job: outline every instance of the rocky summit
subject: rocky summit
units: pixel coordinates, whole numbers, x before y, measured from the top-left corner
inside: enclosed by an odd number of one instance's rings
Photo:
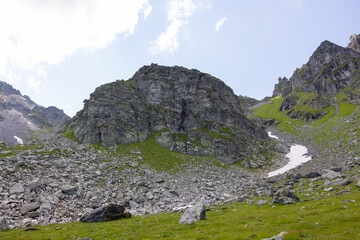
[[[300,69],[297,69],[289,80],[285,78],[279,78],[279,83],[275,87],[273,94],[274,97],[280,95],[285,96],[293,92],[303,92],[321,94],[334,94],[349,86],[355,86],[360,80],[360,55],[358,42],[359,40],[359,36],[353,35],[347,48],[342,47],[328,41],[323,41],[312,55],[307,63],[303,65]]]
[[[24,95],[5,82],[0,81],[0,141],[4,141],[11,144],[18,143],[23,143],[29,140],[36,139],[44,139],[48,137],[53,133],[55,133],[60,125],[70,118],[61,110],[55,107],[51,106],[47,108],[41,106],[32,101],[28,96]]]
[[[99,143],[103,146],[108,146],[141,142],[153,136],[158,143],[171,150],[193,155],[204,156],[213,156],[227,163],[231,164],[248,157],[265,152],[268,148],[269,139],[265,131],[245,117],[238,98],[231,89],[220,80],[208,74],[203,73],[197,70],[191,70],[181,67],[169,67],[153,64],[139,69],[132,78],[126,81],[120,80],[100,86],[91,94],[90,99],[84,101],[84,108],[72,119],[67,124],[64,131],[72,131],[75,137],[82,143],[88,144]]]
[[[338,104],[336,100],[342,94],[346,94],[346,99],[343,99],[351,104],[360,104],[359,86],[360,78],[360,63],[359,40],[360,36],[355,34],[350,37],[350,42],[347,48],[342,47],[328,41],[322,42],[312,55],[308,62],[294,72],[290,79],[284,77],[278,79],[278,83],[275,85],[272,97],[280,97],[284,98],[278,111],[284,111],[290,118],[307,122],[311,122],[320,119],[329,114],[332,106],[338,109]]]

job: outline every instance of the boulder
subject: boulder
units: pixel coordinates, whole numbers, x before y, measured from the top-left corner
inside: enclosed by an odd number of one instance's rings
[[[259,206],[268,204],[268,201],[264,200],[260,200],[256,202],[256,206],[257,204]]]
[[[327,183],[325,183],[325,185],[330,186],[338,185],[339,186],[344,186],[348,185],[352,183],[352,180],[351,180],[347,178],[343,179],[337,179],[331,182]]]
[[[5,217],[0,217],[0,231],[4,231],[10,229],[7,221]]]
[[[328,170],[324,170],[323,174],[321,176],[322,179],[326,179],[331,180],[336,178],[341,177],[340,173],[333,171],[334,170],[326,169]]]
[[[39,202],[34,202],[27,204],[23,205],[20,209],[20,211],[23,215],[29,212],[31,212],[37,210],[41,205],[41,203]]]
[[[305,174],[301,177],[306,178],[312,178],[319,177],[322,175],[317,172],[310,172]]]
[[[274,236],[270,238],[262,239],[263,240],[283,240],[283,236],[289,233],[286,232],[284,231],[282,232],[276,236]]]
[[[274,193],[271,204],[272,203],[286,204],[290,204],[295,203],[299,201],[299,198],[292,192],[288,189],[279,189],[278,191]]]
[[[10,189],[9,194],[11,195],[15,194],[16,195],[23,193],[25,191],[22,185],[23,184],[18,183],[16,184],[14,184]]]
[[[62,193],[69,194],[74,194],[76,193],[75,188],[75,186],[69,185],[63,185],[61,189]]]
[[[37,187],[41,185],[40,180],[40,178],[37,178],[33,180],[28,183],[27,184],[27,188],[31,190],[33,190]]]
[[[86,214],[80,218],[80,221],[90,223],[94,222],[98,222],[114,220],[122,218],[130,218],[131,214],[127,212],[125,212],[125,207],[122,205],[112,204],[110,204],[103,207],[97,209],[90,213]]]
[[[192,207],[186,209],[179,222],[179,224],[192,224],[197,221],[200,220],[205,220],[206,218],[205,205],[202,203],[198,203]]]

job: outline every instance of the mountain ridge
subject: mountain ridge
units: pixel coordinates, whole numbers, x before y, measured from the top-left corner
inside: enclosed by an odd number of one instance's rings
[[[49,137],[55,133],[59,126],[69,119],[70,119],[63,111],[53,106],[51,106],[46,108],[39,105],[34,102],[26,95],[22,95],[20,91],[14,88],[6,82],[0,81],[0,140],[10,144],[20,143],[34,139],[43,139]]]

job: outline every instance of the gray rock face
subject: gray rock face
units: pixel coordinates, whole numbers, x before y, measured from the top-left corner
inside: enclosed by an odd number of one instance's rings
[[[233,163],[252,153],[259,153],[266,150],[263,141],[268,139],[266,132],[254,124],[244,116],[238,98],[228,86],[218,79],[207,74],[202,73],[196,70],[190,70],[180,67],[167,67],[154,64],[142,67],[134,76],[127,81],[118,81],[98,87],[85,102],[84,108],[67,124],[64,131],[74,130],[74,134],[80,142],[88,144],[100,142],[104,146],[132,143],[146,140],[155,132],[155,140],[163,146],[171,150],[193,155],[208,156],[214,156],[227,163]]]
[[[94,211],[92,213],[86,214],[80,218],[81,223],[82,222],[87,222],[89,223],[94,222],[98,222],[114,220],[122,218],[127,218],[131,217],[131,213],[125,212],[125,207],[121,205],[110,204],[106,206],[105,206]]]
[[[299,98],[297,95],[293,94],[294,95],[290,95],[285,98],[282,103],[280,107],[279,111],[286,111],[291,109],[296,106],[297,102]]]
[[[356,35],[357,34],[354,34],[350,36],[350,42],[347,47],[348,48],[352,49],[356,51],[360,52],[360,34]]]
[[[310,122],[321,118],[327,114],[329,112],[327,111],[321,111],[313,113],[314,112],[306,111],[296,111],[292,110],[287,113],[289,116],[290,117],[294,119],[300,119],[304,122]]]
[[[295,203],[299,201],[299,198],[292,192],[288,189],[279,189],[278,191],[274,193],[271,204],[272,203],[286,204],[290,204]]]
[[[279,78],[279,82],[274,87],[273,97],[281,95],[283,97],[295,92],[299,92],[314,93],[322,95],[327,95],[337,93],[346,87],[356,85],[359,81],[360,72],[359,71],[360,67],[359,63],[360,57],[360,46],[359,48],[360,35],[355,35],[355,34],[350,37],[350,42],[347,48],[342,47],[328,41],[323,41],[312,55],[307,63],[295,71],[289,80],[285,78]],[[324,108],[329,104],[321,96],[320,99],[315,99],[315,102],[309,104],[316,108]],[[282,111],[284,111],[291,108],[287,102]]]
[[[321,95],[318,95],[310,101],[309,106],[309,107],[318,109],[322,109],[327,108],[330,104],[330,102],[325,98]]]
[[[276,83],[274,88],[272,97],[281,96],[285,96],[289,94],[290,92],[289,85],[289,81],[286,77],[280,78],[279,76],[278,81],[277,85]]]
[[[358,63],[360,57],[360,53],[352,49],[341,47],[328,41],[323,41],[310,58],[308,62],[299,69],[295,71],[289,82],[291,92],[296,91],[321,94],[334,93],[338,92],[347,86],[355,84],[358,80],[358,70],[360,67]]]
[[[200,220],[205,220],[206,218],[205,205],[202,203],[197,203],[197,204],[190,208],[186,209],[179,222],[179,224],[192,224],[197,221]]]
[[[34,138],[35,137],[41,139],[48,137],[57,130],[60,125],[70,118],[61,110],[55,107],[51,107],[45,108],[35,103],[27,96],[23,95],[17,90],[5,82],[0,81],[0,140],[13,144],[19,143],[13,136],[17,136],[25,142]],[[31,131],[34,134],[30,134]]]

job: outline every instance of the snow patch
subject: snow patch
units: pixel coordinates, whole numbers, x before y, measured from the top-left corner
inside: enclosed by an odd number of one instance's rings
[[[276,175],[281,174],[302,164],[310,160],[311,160],[311,156],[307,156],[308,152],[307,148],[305,146],[299,145],[293,145],[292,147],[291,145],[290,152],[285,156],[290,159],[289,160],[288,164],[279,169],[272,172],[268,173],[268,177],[271,177]]]
[[[269,131],[267,132],[269,137],[276,139],[278,139],[280,138],[274,135],[271,135],[273,134]]]
[[[23,140],[20,138],[16,136],[13,137],[17,140],[18,144],[23,144]]]

